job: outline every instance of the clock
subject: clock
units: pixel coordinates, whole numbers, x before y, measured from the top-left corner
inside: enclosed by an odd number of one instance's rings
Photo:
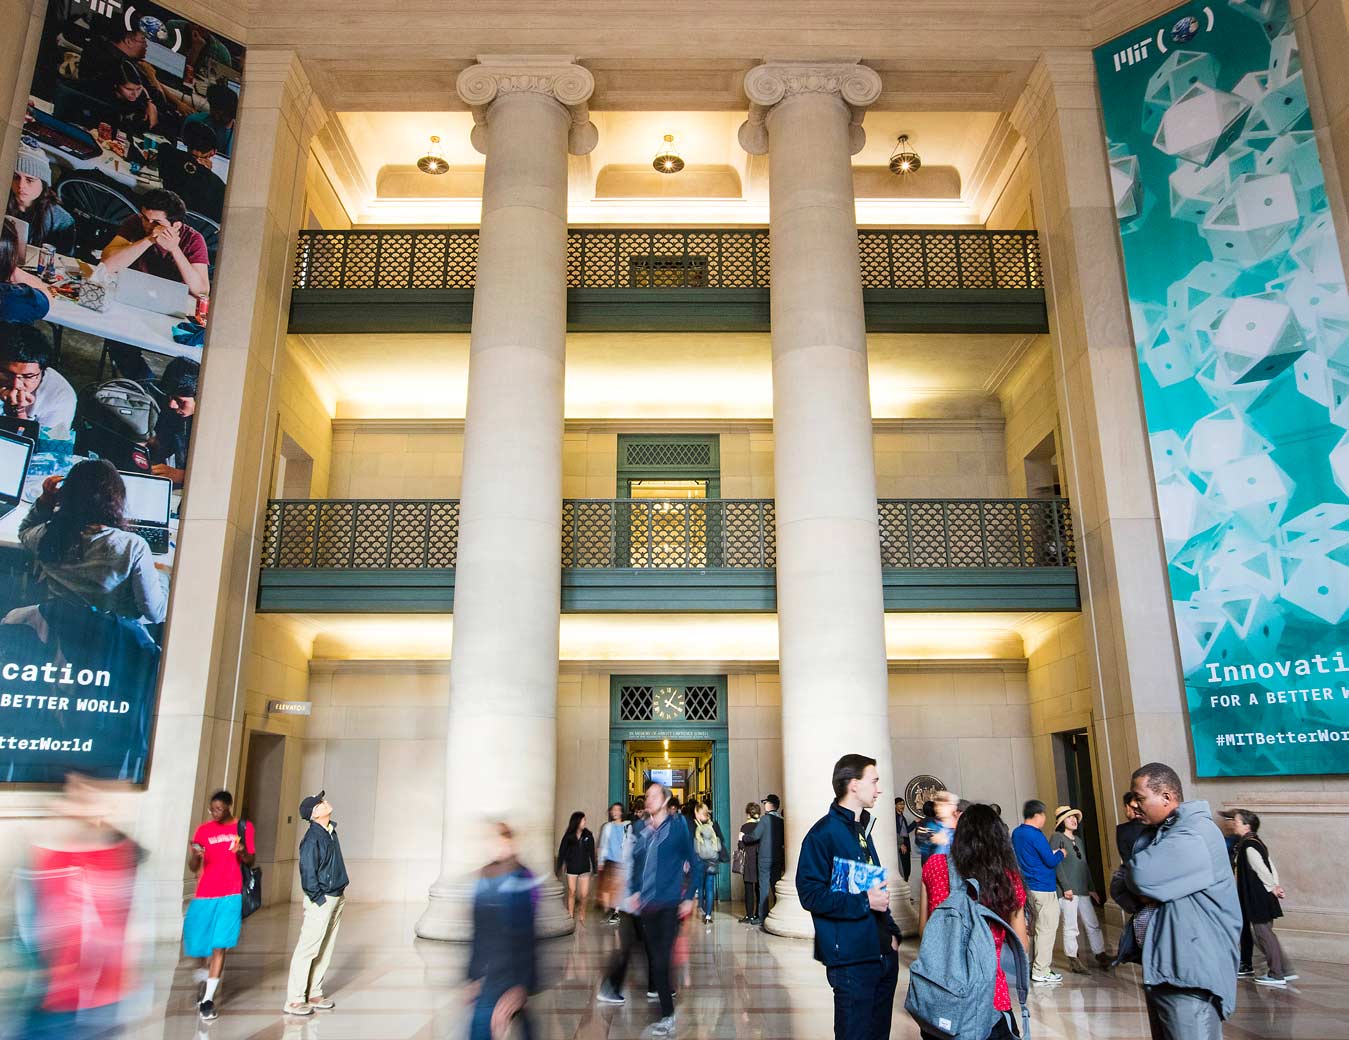
[[[668,721],[685,718],[685,690],[681,687],[657,687],[653,694],[653,715],[656,719]]]

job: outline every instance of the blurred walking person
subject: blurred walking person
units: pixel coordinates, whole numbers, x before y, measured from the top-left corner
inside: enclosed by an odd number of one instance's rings
[[[576,811],[571,814],[566,831],[562,838],[557,855],[556,870],[560,875],[565,871],[567,890],[567,910],[569,917],[578,918],[583,922],[589,895],[591,874],[598,870],[597,853],[593,835],[586,826],[586,816],[582,811]]]
[[[253,825],[235,820],[232,814],[233,797],[226,789],[212,795],[209,805],[210,819],[198,827],[191,840],[189,867],[199,875],[195,897],[188,906],[183,929],[183,945],[185,956],[204,959],[198,974],[205,987],[198,1005],[199,1016],[206,1022],[218,1017],[215,998],[222,974],[226,952],[238,944],[242,919],[242,867],[252,867],[255,854]]]
[[[1244,921],[1267,961],[1267,972],[1254,980],[1260,985],[1282,987],[1298,977],[1290,968],[1272,924],[1282,915],[1280,901],[1285,894],[1267,847],[1259,836],[1260,818],[1255,812],[1238,809],[1231,816],[1232,830],[1237,839],[1233,848],[1236,884]],[[1249,961],[1241,966],[1250,969]]]
[[[474,1006],[468,1040],[492,1040],[506,1036],[515,1022],[525,1040],[532,1040],[534,1033],[527,1011],[528,998],[538,987],[535,921],[538,886],[535,876],[518,861],[512,829],[503,822],[495,826],[496,848],[494,858],[480,873],[473,896],[473,938],[468,968],[469,992]]]
[[[741,874],[744,888],[745,916],[740,919],[740,923],[758,924],[759,895],[758,886],[758,845],[751,840],[761,815],[760,803],[750,802],[745,807],[746,819],[740,829],[736,858],[736,872]]]
[[[303,922],[291,962],[288,983],[288,1001],[283,1010],[286,1014],[304,1016],[312,1014],[314,1009],[332,1010],[334,1001],[323,993],[323,982],[333,954],[349,880],[332,815],[333,807],[326,799],[326,791],[302,799],[298,814],[310,823],[299,847],[299,868],[304,910]]]
[[[598,988],[596,998],[600,1003],[619,1005],[627,1003],[624,991],[628,969],[633,954],[639,945],[645,947],[645,933],[641,923],[638,891],[640,882],[633,869],[635,850],[645,828],[647,814],[644,806],[637,810],[627,831],[622,851],[622,887],[618,903],[618,948]],[[655,995],[655,986],[648,962],[648,983],[646,987],[649,999]]]
[[[15,944],[29,966],[21,998],[26,1007],[15,1035],[30,1040],[101,1040],[119,1035],[121,1004],[135,985],[135,966],[128,934],[137,868],[143,853],[134,841],[105,823],[108,812],[101,785],[72,774],[67,780],[49,832],[33,843],[26,867],[17,873],[15,897],[17,911]]]
[[[631,828],[630,822],[624,819],[624,809],[622,802],[615,802],[609,807],[608,818],[600,830],[597,852],[598,874],[598,899],[607,912],[606,924],[619,924],[620,908],[625,886],[623,854],[625,844]]]
[[[1077,974],[1089,974],[1089,970],[1078,957],[1079,921],[1086,930],[1090,947],[1098,965],[1103,971],[1111,965],[1111,956],[1105,952],[1104,937],[1095,910],[1101,900],[1094,887],[1082,840],[1078,833],[1082,816],[1080,810],[1061,805],[1056,811],[1056,830],[1049,838],[1050,849],[1063,852],[1063,858],[1055,868],[1060,915],[1063,925],[1063,943],[1070,970]]]
[[[707,925],[712,922],[720,864],[725,854],[724,841],[711,816],[708,806],[703,803],[695,803],[694,818],[694,847],[700,866],[696,890],[699,908]]]
[[[676,1028],[671,967],[680,922],[691,914],[693,907],[690,875],[697,860],[687,824],[670,813],[671,792],[663,784],[651,783],[646,790],[647,822],[635,846],[632,871],[637,904],[644,933],[652,985],[659,1004],[659,1019],[642,1032],[644,1037],[661,1038],[674,1036]]]

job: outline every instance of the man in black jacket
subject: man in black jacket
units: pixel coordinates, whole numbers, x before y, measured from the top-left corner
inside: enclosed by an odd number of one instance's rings
[[[780,798],[775,794],[768,794],[761,800],[762,814],[753,832],[744,839],[747,845],[753,844],[758,846],[757,875],[759,904],[757,914],[749,923],[762,926],[775,899],[775,885],[785,872],[785,826],[780,810]]]
[[[288,1001],[283,1010],[288,1015],[305,1016],[313,1014],[314,1009],[332,1009],[335,1003],[323,994],[322,983],[334,950],[348,878],[335,828],[331,820],[332,807],[326,800],[326,791],[302,800],[299,810],[301,818],[311,823],[299,847],[300,880],[303,893],[304,918],[289,972]]]
[[[842,757],[834,767],[832,783],[836,799],[825,816],[812,827],[802,844],[795,883],[802,907],[812,914],[815,932],[815,957],[826,965],[828,981],[834,993],[834,1032],[836,1040],[888,1040],[898,971],[898,949],[902,935],[889,910],[890,898],[885,882],[858,892],[850,876],[835,884],[835,864],[842,860],[880,866],[872,835],[874,821],[870,813],[881,790],[875,759],[851,753]]]

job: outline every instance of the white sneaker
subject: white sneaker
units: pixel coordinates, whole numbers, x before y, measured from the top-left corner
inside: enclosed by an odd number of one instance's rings
[[[1287,978],[1267,974],[1267,975],[1255,978],[1256,985],[1284,988],[1287,984]]]
[[[643,1039],[650,1038],[669,1038],[675,1036],[675,1018],[673,1016],[661,1019],[644,1029],[641,1035]]]
[[[1051,970],[1043,975],[1031,974],[1032,981],[1039,984],[1048,984],[1061,983],[1063,979],[1062,975],[1055,971]]]
[[[602,981],[597,992],[596,999],[600,1002],[608,1004],[621,1005],[625,1004],[625,997],[615,992],[611,987],[607,981]]]
[[[1289,974],[1285,974],[1283,977],[1284,982],[1290,982],[1298,980],[1300,977],[1300,975],[1296,973],[1291,973]]]

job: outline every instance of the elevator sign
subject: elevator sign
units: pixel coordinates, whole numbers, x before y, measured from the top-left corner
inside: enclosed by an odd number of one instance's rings
[[[1095,59],[1108,147],[1108,171],[1121,240],[1140,379],[1197,775],[1202,777],[1345,773],[1349,768],[1349,670],[1344,663],[1349,636],[1349,298],[1306,92],[1298,41],[1285,3],[1231,0],[1222,4],[1190,3],[1096,50]]]

